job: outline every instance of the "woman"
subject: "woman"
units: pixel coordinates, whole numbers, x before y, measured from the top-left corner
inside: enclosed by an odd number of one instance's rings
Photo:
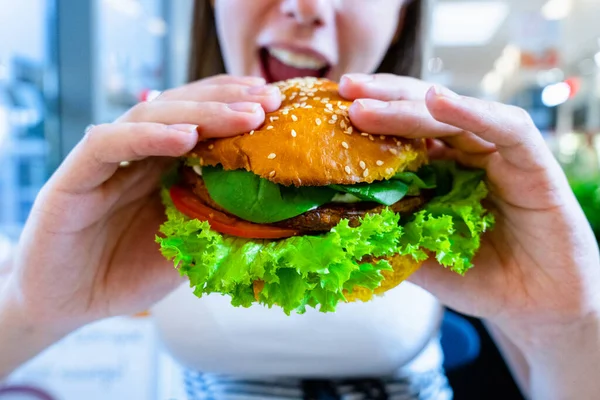
[[[526,113],[518,108],[461,96],[403,75],[416,75],[420,36],[419,1],[385,0],[218,0],[213,3],[197,0],[191,84],[168,91],[152,102],[138,105],[113,123],[91,128],[40,193],[19,244],[13,272],[0,302],[0,376],[79,327],[105,317],[133,313],[152,306],[183,283],[159,254],[153,239],[164,213],[155,189],[161,172],[172,157],[184,155],[202,138],[236,135],[259,127],[267,113],[280,105],[280,94],[263,81],[326,72],[331,79],[340,80],[340,94],[355,101],[349,113],[353,122],[363,130],[379,134],[432,138],[432,156],[454,158],[463,164],[486,169],[491,192],[490,201],[497,217],[497,227],[486,237],[476,261],[477,267],[462,278],[431,263],[416,273],[411,281],[435,295],[443,304],[487,320],[524,392],[533,399],[594,399],[600,387],[594,375],[600,365],[600,262],[596,242],[561,170]],[[394,383],[417,390],[401,398],[439,399],[449,397],[435,354],[440,308],[435,299],[418,287],[406,284],[369,304],[352,304],[335,314],[285,318],[261,309],[241,310],[225,306],[222,298],[193,299],[184,286],[153,310],[166,342],[184,364],[201,372],[230,374],[229,383],[250,373],[258,383],[243,390],[260,388],[258,398],[305,396],[297,378],[332,378],[334,389],[339,378],[379,377],[379,387],[394,395]],[[203,391],[208,379],[199,375],[190,390]],[[130,168],[119,168],[121,161],[132,161]]]

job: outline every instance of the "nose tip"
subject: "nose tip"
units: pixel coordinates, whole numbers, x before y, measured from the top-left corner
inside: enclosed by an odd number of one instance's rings
[[[322,0],[286,0],[283,5],[283,11],[286,17],[294,20],[298,23],[305,26],[318,27],[324,25]]]

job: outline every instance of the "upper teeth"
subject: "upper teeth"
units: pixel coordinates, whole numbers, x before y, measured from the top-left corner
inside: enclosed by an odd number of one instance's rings
[[[311,69],[321,69],[327,66],[327,63],[320,59],[306,54],[301,54],[294,52],[282,49],[273,48],[269,50],[270,55],[277,59],[283,63],[296,68]]]

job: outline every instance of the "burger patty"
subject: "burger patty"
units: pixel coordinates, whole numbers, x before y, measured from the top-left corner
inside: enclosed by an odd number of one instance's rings
[[[296,229],[305,232],[328,232],[344,219],[348,219],[350,227],[357,227],[360,223],[360,219],[368,214],[377,214],[382,212],[387,206],[372,202],[361,202],[357,203],[329,203],[295,217],[274,223],[268,225],[284,228]],[[212,199],[201,176],[198,176],[191,168],[185,168],[183,175],[185,184],[206,204],[214,209],[231,215]],[[425,204],[426,200],[425,195],[405,197],[388,208],[402,215],[407,215],[416,211]]]
[[[327,204],[292,218],[272,224],[272,225],[284,228],[289,228],[313,232],[324,232],[329,231],[344,219],[348,219],[350,227],[355,227],[360,225],[360,219],[368,214],[378,214],[382,212],[386,206],[371,202],[362,202],[358,203],[333,203]],[[401,214],[409,214],[415,211],[425,203],[424,196],[416,196],[414,197],[407,197],[397,202],[389,207],[395,212]]]

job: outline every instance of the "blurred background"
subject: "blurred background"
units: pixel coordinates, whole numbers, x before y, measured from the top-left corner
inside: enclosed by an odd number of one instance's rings
[[[10,251],[11,243],[18,237],[38,190],[82,135],[88,125],[109,122],[136,103],[152,97],[156,92],[185,83],[192,0],[0,0],[0,264]],[[424,69],[425,79],[443,84],[461,93],[514,104],[528,110],[567,172],[574,189],[596,232],[600,233],[600,134],[600,27],[596,19],[600,12],[600,0],[544,0],[460,1],[438,0],[430,5],[429,34]],[[0,399],[47,398],[28,389],[39,387],[58,400],[85,399],[183,399],[178,387],[178,368],[161,351],[144,317],[110,320],[82,330],[35,360],[12,377],[11,385],[24,386],[26,391],[0,392]],[[478,321],[471,320],[479,339],[475,357],[450,372],[459,399],[492,397],[490,387],[503,399],[520,398],[501,359]]]

